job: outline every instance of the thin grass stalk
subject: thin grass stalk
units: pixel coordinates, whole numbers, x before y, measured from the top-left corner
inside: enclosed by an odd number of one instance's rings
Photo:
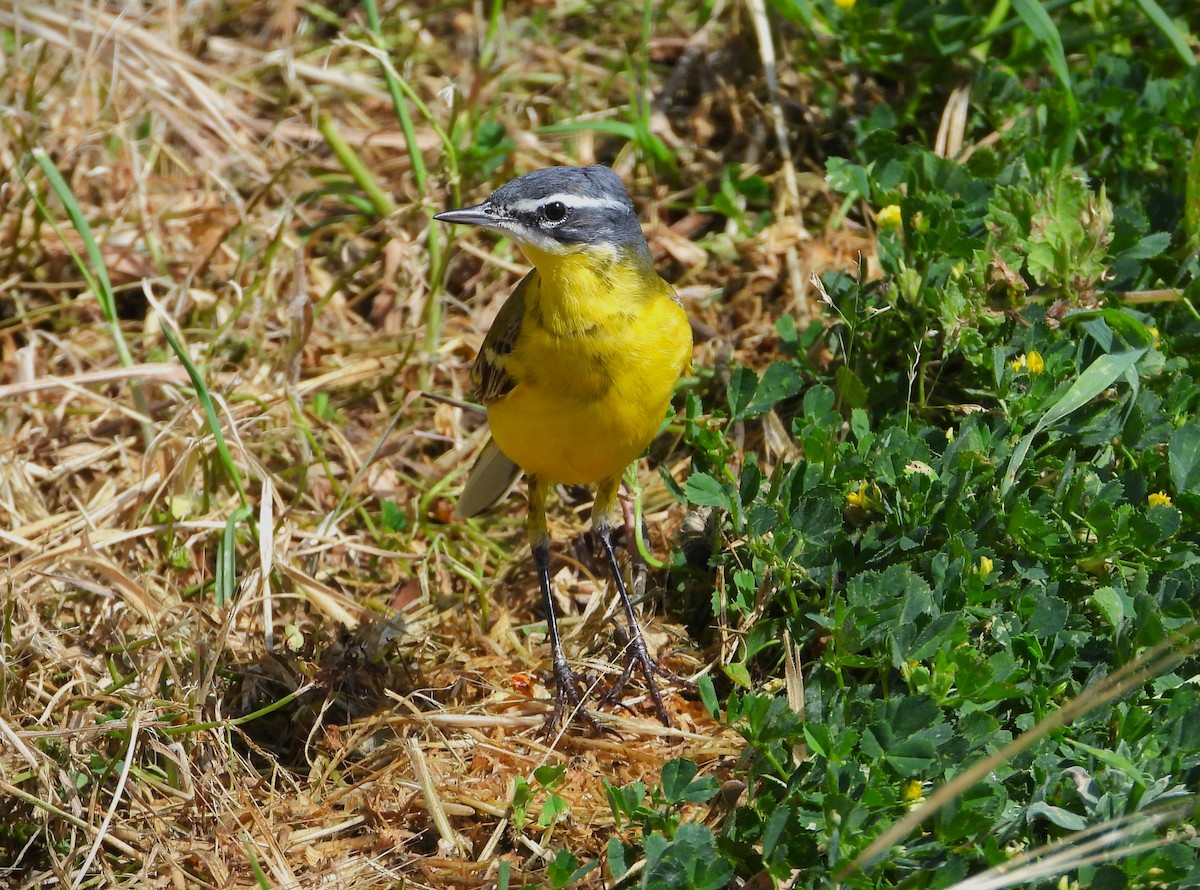
[[[404,94],[413,94],[411,90],[391,64],[380,64],[393,105],[394,111],[407,144],[415,186],[421,195],[427,194],[428,172]],[[440,286],[444,265],[443,248],[438,229],[433,223],[433,209],[426,205],[427,227],[426,247],[428,252],[430,276],[426,321],[426,348],[431,357],[435,354],[440,343],[442,309],[440,295]],[[368,32],[378,50],[384,53],[382,28],[375,0],[363,0],[363,6],[367,16]],[[458,181],[455,152],[451,151],[447,154],[454,162],[454,182]],[[425,116],[429,119],[428,109],[424,109]]]
[[[408,147],[416,186],[423,195],[428,192],[428,174],[405,98],[414,105],[437,135],[444,148],[452,199],[456,205],[460,200],[460,178],[457,145],[437,122],[431,111],[408,82],[396,69],[383,46],[383,36],[377,9],[374,0],[364,0],[373,46],[365,48],[379,63],[393,101],[394,108]],[[446,263],[446,256],[433,221],[435,208],[425,204],[425,214],[427,218],[426,243],[429,259],[429,295],[426,310],[426,349],[432,359],[440,343],[442,309],[440,295]]]
[[[199,732],[240,727],[288,706],[307,695],[315,686],[315,682],[308,682],[272,702],[248,714],[233,718],[178,725],[172,724],[159,724],[154,728],[166,736],[192,735]]]
[[[1085,866],[1109,862],[1172,843],[1183,838],[1157,837],[1135,843],[1129,842],[1172,821],[1186,819],[1195,806],[1197,800],[1191,796],[1155,805],[1148,810],[1119,817],[1064,836],[1042,846],[1022,852],[1011,860],[955,884],[948,890],[1000,890],[1067,873]]]
[[[419,190],[424,191],[428,175],[422,152],[419,147],[411,115],[404,100],[399,82],[399,78],[393,69],[383,65],[383,72],[393,103],[394,110],[408,146],[414,179]],[[367,16],[368,32],[374,40],[377,47],[382,49],[382,26],[375,0],[363,0],[363,7]]]
[[[1185,231],[1188,237],[1188,246],[1194,250],[1200,248],[1200,128],[1198,128],[1188,163],[1185,193],[1185,211],[1184,215]]]
[[[1187,68],[1194,68],[1198,64],[1196,56],[1189,42],[1189,35],[1177,27],[1172,19],[1155,0],[1135,0],[1138,6],[1166,40]]]
[[[488,21],[480,56],[479,69],[486,71],[490,68],[494,60],[497,48],[497,35],[499,31],[503,10],[504,0],[492,0],[489,12]],[[367,0],[373,4],[374,0]]]
[[[328,114],[323,112],[318,115],[318,129],[341,164],[357,185],[366,193],[375,212],[381,218],[386,218],[396,211],[396,207],[391,198],[376,181],[357,154],[341,136],[336,124]]]
[[[644,509],[643,492],[643,487],[638,476],[639,460],[627,467],[623,475],[623,481],[632,498],[633,508],[633,532],[637,551],[643,561],[657,571],[667,567],[666,563],[656,558],[651,552],[642,532],[642,518]]]
[[[273,263],[291,230],[293,219],[289,208],[289,212],[282,214],[270,240],[262,251],[256,255],[258,268],[248,285],[244,289],[237,286],[237,276],[230,276],[230,284],[239,294],[238,302],[228,316],[218,327],[209,341],[207,355],[211,357],[230,330],[234,327],[244,314],[246,308],[259,295],[267,280]]]
[[[134,711],[128,721],[128,740],[126,752],[108,808],[97,831],[97,835],[88,851],[84,861],[77,871],[70,890],[78,890],[92,866],[104,840],[108,836],[111,823],[122,798],[129,777],[138,743],[140,712]]]
[[[251,837],[248,832],[243,831],[241,834],[243,849],[258,887],[262,890],[269,890],[271,883],[254,851],[254,845]]]
[[[898,843],[914,829],[965,792],[999,765],[1007,762],[1053,731],[1068,725],[1081,716],[1118,698],[1139,684],[1167,671],[1200,649],[1200,637],[1195,636],[1200,627],[1194,622],[1142,653],[1138,657],[1087,689],[993,754],[976,761],[930,795],[924,804],[912,810],[876,838],[853,861],[842,867],[835,878],[843,882],[857,871],[864,871],[874,865],[894,844]]]
[[[0,791],[13,799],[22,801],[37,809],[63,821],[84,833],[91,834],[97,829],[85,820],[38,797],[0,778]],[[104,844],[124,856],[136,859],[140,856],[139,852],[125,842],[109,833],[99,831],[98,836]]]
[[[32,156],[44,174],[52,190],[64,207],[74,228],[82,240],[88,259],[87,264],[68,242],[37,193],[18,171],[29,195],[33,198],[43,216],[59,237],[99,304],[120,362],[124,367],[132,367],[134,362],[117,314],[115,296],[103,256],[96,241],[90,225],[72,191],[44,149],[39,147],[32,150]],[[136,409],[142,418],[141,429],[144,444],[148,447],[154,436],[150,421],[150,411],[140,380],[131,377],[130,386]]]
[[[246,491],[239,472],[227,445],[213,399],[203,378],[195,364],[172,332],[169,323],[164,320],[161,330],[169,345],[186,369],[214,440],[220,463],[234,486],[240,500],[241,510],[245,512],[253,537],[257,542],[258,536],[257,527]]]
[[[973,54],[981,61],[986,60],[990,53],[991,43],[1000,25],[1004,23],[1010,11],[1010,0],[997,0],[981,32],[986,36],[974,48]]]

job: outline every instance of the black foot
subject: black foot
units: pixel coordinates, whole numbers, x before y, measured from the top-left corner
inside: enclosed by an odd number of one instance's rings
[[[584,702],[589,693],[599,685],[599,679],[590,673],[574,671],[564,658],[555,658],[553,668],[555,689],[554,706],[544,725],[544,730],[547,735],[554,735],[566,715],[568,723],[578,718],[581,722],[598,731],[602,729],[584,707]]]
[[[692,690],[696,688],[695,684],[660,665],[651,658],[645,644],[644,639],[640,633],[635,634],[632,641],[624,630],[618,626],[616,632],[619,643],[628,654],[626,665],[621,676],[603,698],[603,700],[617,705],[632,713],[631,709],[618,699],[631,679],[635,668],[640,670],[660,721],[666,726],[671,727],[671,720],[665,708],[655,677],[661,677],[669,682]]]

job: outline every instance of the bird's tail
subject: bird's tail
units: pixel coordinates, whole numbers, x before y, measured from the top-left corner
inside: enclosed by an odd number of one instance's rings
[[[503,453],[490,438],[473,466],[453,514],[455,519],[470,518],[488,510],[507,495],[522,475],[521,469]]]

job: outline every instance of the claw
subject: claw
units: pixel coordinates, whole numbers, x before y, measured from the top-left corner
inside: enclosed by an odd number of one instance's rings
[[[555,657],[553,667],[555,689],[554,706],[543,727],[544,733],[554,736],[566,713],[569,722],[577,717],[584,723],[598,731],[602,729],[592,716],[584,707],[584,701],[589,693],[597,687],[600,681],[592,674],[573,670],[564,658]],[[571,707],[568,715],[565,706],[568,702]],[[579,686],[584,686],[584,691],[580,693]]]
[[[631,639],[624,629],[618,626],[616,632],[620,645],[629,654],[622,674],[601,700],[614,704],[632,713],[631,709],[618,699],[632,678],[635,669],[640,670],[660,721],[666,726],[670,726],[671,722],[663,703],[655,677],[659,677],[670,683],[692,690],[696,689],[696,684],[660,665],[650,656],[643,637],[640,631]]]
[[[665,727],[672,725],[655,678],[659,676],[686,686],[693,686],[689,682],[660,666],[651,658],[624,582],[611,539],[611,530],[600,525],[596,530],[603,547],[616,584],[628,625],[627,629],[618,627],[618,635],[628,656],[622,675],[606,695],[605,700],[614,702],[628,683],[635,668],[639,669],[646,683],[647,690],[654,705],[657,715]]]

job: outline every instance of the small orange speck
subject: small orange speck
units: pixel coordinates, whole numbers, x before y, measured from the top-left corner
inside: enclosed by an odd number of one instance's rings
[[[453,511],[454,511],[453,505],[445,499],[438,498],[431,507],[430,514],[430,518],[439,523],[448,524],[454,521]]]
[[[533,679],[527,672],[518,672],[513,674],[511,680],[514,690],[523,695],[529,697],[534,697],[534,684]]]

